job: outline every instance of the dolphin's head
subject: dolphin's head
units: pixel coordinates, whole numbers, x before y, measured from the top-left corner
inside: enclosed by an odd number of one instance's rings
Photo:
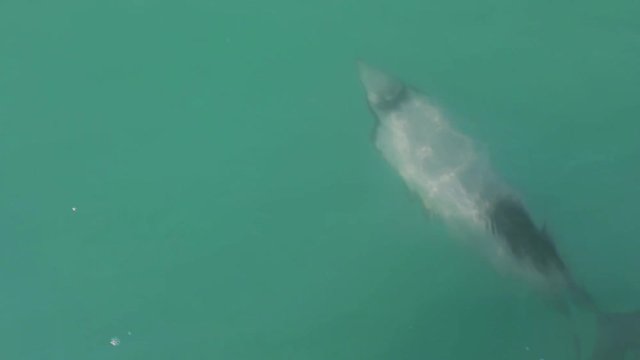
[[[407,98],[408,92],[408,88],[401,82],[397,79],[358,60],[358,67],[361,81],[367,94],[368,103],[374,111],[387,111],[397,107]]]

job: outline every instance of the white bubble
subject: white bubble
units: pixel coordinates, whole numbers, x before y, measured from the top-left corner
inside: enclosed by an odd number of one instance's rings
[[[77,208],[75,207],[70,208],[73,210],[71,211],[75,213],[77,210]]]
[[[118,337],[115,337],[111,338],[109,343],[113,346],[117,346],[120,345],[120,339]]]

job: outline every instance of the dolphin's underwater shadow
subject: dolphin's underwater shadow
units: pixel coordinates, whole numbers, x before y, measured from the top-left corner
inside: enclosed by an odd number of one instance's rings
[[[466,228],[466,232],[488,239],[487,246],[508,259],[516,270],[532,275],[538,281],[542,281],[561,304],[567,308],[572,305],[597,315],[597,336],[591,360],[623,360],[634,351],[640,349],[640,311],[621,313],[609,313],[601,308],[586,289],[575,280],[569,268],[560,255],[552,238],[546,230],[537,226],[517,194],[495,174],[488,162],[477,153],[471,138],[453,128],[446,119],[427,97],[391,76],[359,61],[358,66],[361,81],[367,96],[367,103],[376,120],[375,143],[384,157],[395,169],[410,189],[418,195],[427,209],[451,226]],[[576,351],[579,358],[581,352],[578,344]]]

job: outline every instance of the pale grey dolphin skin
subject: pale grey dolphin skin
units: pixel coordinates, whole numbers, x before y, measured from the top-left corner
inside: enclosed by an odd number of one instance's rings
[[[360,78],[367,96],[367,103],[376,119],[375,140],[377,147],[406,183],[423,201],[424,206],[447,223],[454,226],[462,226],[481,237],[492,239],[496,254],[511,259],[510,263],[548,284],[551,289],[562,289],[556,295],[565,303],[571,302],[598,315],[598,333],[591,360],[622,360],[633,351],[640,349],[640,311],[625,313],[608,313],[602,311],[586,290],[575,281],[547,231],[536,226],[525,206],[515,193],[497,177],[486,160],[476,153],[472,139],[456,130],[426,96],[393,77],[362,62],[358,62]],[[579,345],[576,356],[580,357]]]

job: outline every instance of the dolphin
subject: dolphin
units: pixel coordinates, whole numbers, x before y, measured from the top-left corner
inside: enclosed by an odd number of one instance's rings
[[[412,192],[416,194],[431,215],[435,215],[452,228],[462,232],[474,244],[486,251],[497,264],[504,265],[521,274],[538,286],[550,291],[566,311],[570,303],[594,313],[598,318],[597,337],[591,360],[623,360],[627,354],[640,348],[640,311],[627,313],[609,313],[602,311],[588,291],[575,280],[567,264],[562,258],[549,232],[544,228],[536,225],[519,195],[494,172],[487,155],[483,153],[469,136],[457,130],[435,104],[425,95],[394,77],[359,60],[358,67],[360,78],[366,94],[367,103],[376,120],[374,135],[375,145],[387,161],[398,173]],[[580,348],[577,344],[576,354],[580,358]]]

